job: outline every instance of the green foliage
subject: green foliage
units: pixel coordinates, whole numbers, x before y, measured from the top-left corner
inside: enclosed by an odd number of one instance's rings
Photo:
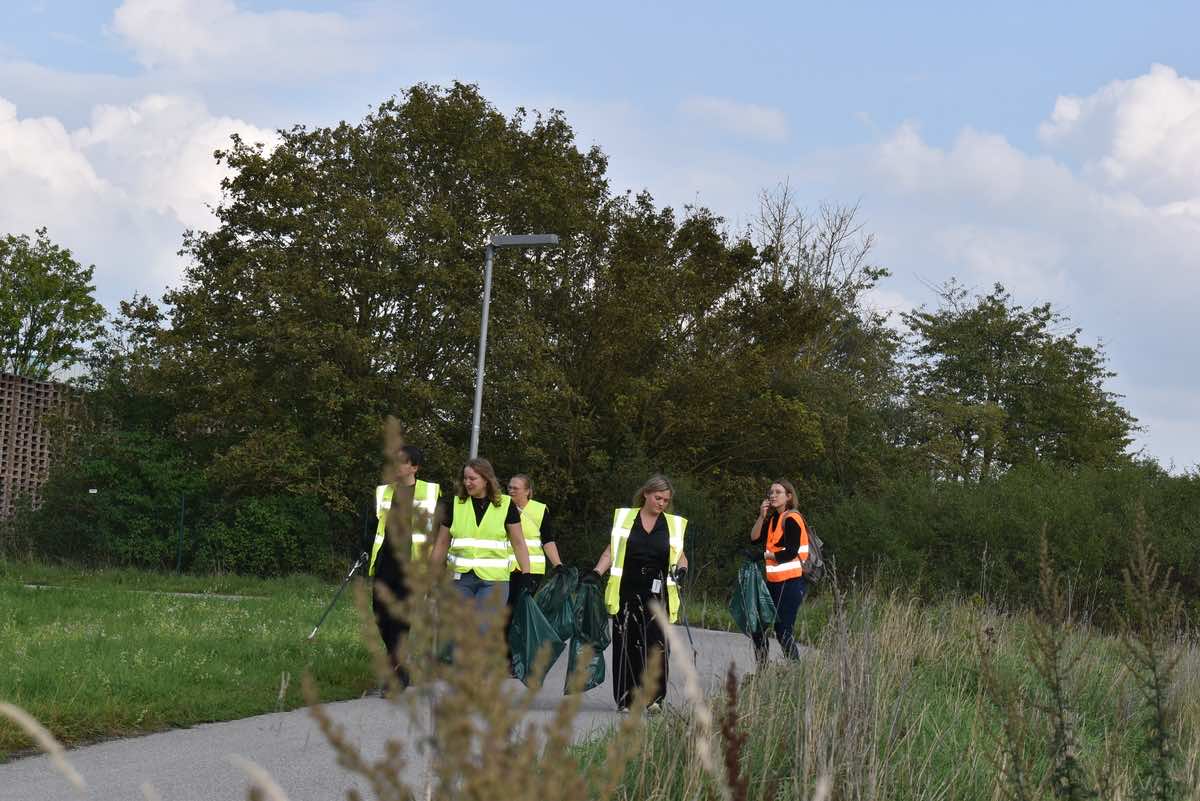
[[[1122,467],[1069,469],[1046,464],[1013,468],[997,479],[981,484],[938,480],[919,475],[901,476],[886,483],[877,496],[848,498],[810,515],[835,552],[838,570],[844,575],[866,573],[933,597],[948,590],[981,595],[1003,603],[1034,605],[1038,598],[1038,537],[1044,525],[1048,531],[1054,568],[1077,588],[1076,606],[1091,610],[1103,621],[1123,599],[1122,570],[1126,565],[1139,502],[1145,505],[1147,538],[1165,563],[1172,565],[1183,596],[1195,604],[1200,583],[1200,547],[1195,510],[1200,506],[1200,475],[1170,476],[1153,464],[1141,463]]]
[[[480,309],[482,246],[492,232],[558,232],[563,246],[548,251],[501,250],[496,259],[481,444],[501,476],[528,472],[555,516],[560,549],[569,562],[588,567],[603,547],[611,514],[651,472],[666,472],[677,483],[676,510],[690,519],[688,546],[695,593],[725,594],[762,491],[777,476],[794,481],[805,513],[827,538],[843,570],[872,568],[881,558],[899,575],[937,588],[982,586],[1028,600],[1034,585],[1029,535],[1048,518],[1067,540],[1054,551],[1112,598],[1104,568],[1134,495],[1146,491],[1148,505],[1181,510],[1197,502],[1190,485],[1125,463],[1133,421],[1105,386],[1103,352],[1084,346],[1049,306],[1022,309],[1000,288],[980,299],[948,286],[942,308],[904,316],[916,334],[915,367],[905,374],[898,334],[865,300],[887,271],[871,261],[872,242],[850,207],[800,211],[787,184],[763,195],[761,214],[738,235],[707,208],[660,208],[649,193],[612,195],[601,150],[580,147],[561,112],[500,114],[472,85],[414,86],[354,124],[285,130],[274,150],[236,139],[219,157],[231,170],[215,229],[187,235],[185,277],[158,305],[141,296],[124,303],[88,356],[87,399],[71,453],[57,461],[50,502],[5,543],[33,542],[39,552],[161,567],[172,565],[180,494],[186,497],[184,565],[256,572],[312,569],[374,526],[364,507],[380,475],[379,424],[393,413],[428,457],[421,476],[449,488],[461,468],[468,440]],[[1183,537],[1160,551],[1169,565],[1196,555]],[[1181,571],[1185,597],[1200,597],[1194,569]],[[1171,511],[1180,532],[1195,530],[1187,515]],[[979,480],[972,490],[941,478]],[[94,499],[80,492],[108,481]]]
[[[988,295],[971,298],[965,289],[952,281],[941,290],[942,305],[935,311],[917,310],[902,316],[916,336],[915,362],[909,382],[909,399],[915,415],[910,435],[936,474],[952,478],[985,480],[1013,466],[1048,461],[1071,466],[1115,464],[1125,459],[1136,421],[1119,403],[1119,397],[1103,387],[1111,376],[1102,349],[1081,344],[1077,327],[1065,334],[1056,333],[1068,321],[1048,304],[1027,309],[1015,304],[1007,291],[998,283]]]
[[[82,267],[69,251],[51,242],[45,228],[39,228],[33,241],[28,235],[8,235],[0,239],[0,372],[9,372],[36,380],[47,380],[80,361],[87,344],[99,334],[105,309],[94,300],[93,267]]]
[[[192,568],[202,571],[231,572],[263,576],[288,574],[314,569],[314,558],[328,551],[328,532],[329,520],[320,503],[313,497],[281,496],[243,498],[232,506],[232,519],[227,522],[220,519],[200,530],[192,562]]]

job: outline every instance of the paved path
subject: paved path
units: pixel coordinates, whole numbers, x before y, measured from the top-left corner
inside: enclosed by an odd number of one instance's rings
[[[96,744],[69,751],[68,758],[89,785],[83,794],[74,790],[43,755],[0,765],[0,801],[134,801],[145,798],[141,786],[148,782],[163,801],[240,801],[247,797],[248,779],[228,758],[234,754],[245,756],[268,770],[292,801],[333,801],[355,786],[371,799],[370,787],[338,766],[333,752],[305,709]],[[369,760],[381,757],[383,741],[406,731],[423,730],[425,721],[409,720],[406,705],[391,704],[375,696],[326,706]],[[752,649],[746,636],[722,632],[693,630],[700,674],[710,693],[718,691],[731,660],[742,675],[753,667]],[[610,682],[588,692],[574,726],[579,739],[609,726],[616,718]],[[547,722],[561,699],[567,661],[564,654],[550,672],[529,716],[531,722]],[[668,703],[683,704],[682,673],[676,666],[680,658],[691,658],[686,648],[673,654]],[[420,777],[409,774],[410,783]]]

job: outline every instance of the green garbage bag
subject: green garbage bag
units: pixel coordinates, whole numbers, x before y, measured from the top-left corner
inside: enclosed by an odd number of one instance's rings
[[[739,569],[733,594],[729,603],[729,609],[735,622],[744,633],[751,636],[766,630],[775,622],[776,610],[760,569],[756,563],[746,560]]]
[[[513,618],[508,634],[512,657],[513,675],[528,686],[535,678],[540,682],[564,650],[565,644],[543,613],[528,591],[522,591],[515,604]],[[534,666],[539,653],[544,647],[549,648],[550,656],[540,675],[535,675]]]
[[[580,582],[573,596],[575,610],[574,635],[571,640],[568,655],[567,683],[564,687],[564,694],[568,691],[570,680],[582,658],[584,646],[592,646],[591,660],[585,668],[587,678],[583,690],[589,690],[604,682],[605,676],[604,652],[611,642],[610,622],[603,596],[603,587],[597,582]]]
[[[579,570],[574,567],[569,567],[564,570],[553,572],[536,592],[534,598],[538,606],[564,643],[575,634],[575,610],[574,595],[579,583]]]

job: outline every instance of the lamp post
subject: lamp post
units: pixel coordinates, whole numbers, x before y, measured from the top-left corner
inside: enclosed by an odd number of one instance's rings
[[[555,234],[528,234],[524,235],[506,235],[490,237],[485,248],[485,266],[481,328],[477,367],[469,457],[474,459],[478,454],[482,399],[485,365],[490,298],[494,252],[495,248],[557,246],[560,238]]]

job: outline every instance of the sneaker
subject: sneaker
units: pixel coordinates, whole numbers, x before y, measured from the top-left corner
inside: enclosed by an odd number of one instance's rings
[[[621,706],[617,708],[618,714],[628,714],[630,709],[626,706]]]
[[[658,702],[654,702],[647,707],[646,711],[648,715],[658,714],[662,712],[662,705]]]

